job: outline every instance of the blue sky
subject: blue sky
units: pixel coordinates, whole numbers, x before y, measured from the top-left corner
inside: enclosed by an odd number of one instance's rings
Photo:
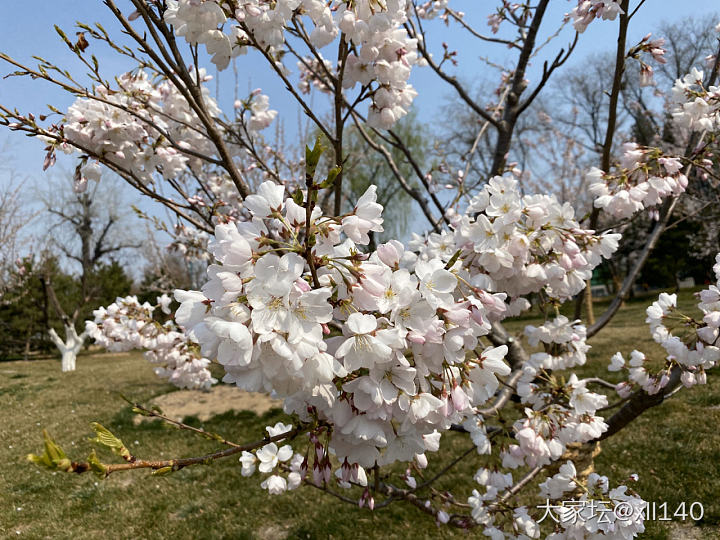
[[[118,35],[118,26],[100,0],[0,0],[5,25],[0,35],[0,51],[25,62],[33,62],[31,55],[38,55],[54,61],[74,72],[78,70],[78,63],[53,31],[53,24],[58,24],[72,36],[75,21],[100,22],[112,34]],[[471,83],[484,77],[498,77],[477,58],[487,56],[501,64],[513,59],[515,54],[500,45],[487,45],[471,39],[454,25],[450,33],[438,22],[433,22],[429,33],[431,50],[440,51],[440,41],[447,41],[457,52],[463,70],[457,76]],[[712,16],[720,11],[720,0],[647,0],[634,19],[629,36],[629,44],[633,44],[665,21],[674,21],[690,15]],[[279,110],[288,134],[294,137],[301,115],[291,97],[255,56],[249,55],[238,60],[239,90],[241,95],[259,86],[270,96],[272,107]],[[44,83],[12,78],[0,81],[0,103],[17,107],[22,112],[42,112],[48,102],[63,110],[73,102],[72,97]],[[29,176],[35,184],[62,181],[56,173],[49,181],[47,173],[42,172],[42,143],[5,130],[0,132],[0,148],[3,152],[2,164],[22,176]],[[428,68],[415,68],[411,81],[419,93],[416,103],[422,120],[433,124],[442,113],[439,105],[446,103],[450,90],[434,76]],[[612,51],[616,37],[616,23],[597,21],[580,38],[579,44],[565,70],[580,65],[589,54]],[[456,0],[450,3],[457,10],[466,12],[468,20],[484,32],[489,30],[485,23],[486,17],[498,3],[494,0]],[[560,27],[564,15],[576,2],[565,0],[552,0],[538,41],[543,41]],[[531,81],[538,78],[543,60],[554,55],[572,39],[573,33],[568,25],[534,62],[528,73]],[[93,44],[91,49],[98,57],[107,74],[119,73],[132,66]],[[221,88],[232,88],[234,84],[232,70],[218,75]],[[233,90],[221,91],[221,104],[227,111],[233,99]],[[10,175],[0,167],[0,183],[7,183]],[[320,94],[313,99],[319,107],[323,106],[325,98]],[[13,70],[0,63],[0,76]],[[64,159],[65,166],[70,169],[74,162]],[[118,6],[125,7],[130,3],[118,0]],[[630,5],[637,5],[637,0],[632,0]]]

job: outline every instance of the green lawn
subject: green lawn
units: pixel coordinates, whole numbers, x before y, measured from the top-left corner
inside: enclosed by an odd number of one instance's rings
[[[133,424],[133,414],[119,392],[141,403],[173,389],[155,377],[150,366],[137,354],[124,356],[96,355],[79,357],[77,373],[61,374],[58,360],[0,363],[0,403],[3,415],[0,425],[0,537],[41,538],[264,538],[428,538],[466,536],[463,532],[438,529],[431,518],[411,507],[396,503],[374,513],[352,507],[310,488],[270,499],[259,487],[259,477],[243,478],[234,457],[208,466],[195,466],[164,477],[151,476],[145,471],[117,473],[102,481],[91,475],[52,474],[27,463],[25,454],[42,450],[41,429],[45,427],[74,460],[84,459],[90,451],[91,421],[99,421],[123,439],[139,458],[190,457],[218,449],[214,443],[155,423]],[[595,468],[618,483],[635,471],[641,475],[636,489],[649,501],[666,502],[673,511],[680,503],[698,501],[704,504],[705,517],[700,523],[684,530],[695,538],[720,538],[720,381],[710,375],[708,386],[681,392],[660,407],[650,411],[616,437],[604,443]],[[644,308],[651,300],[644,299],[625,306],[608,329],[590,342],[594,346],[582,375],[618,376],[605,371],[609,356],[617,350],[628,353],[635,347],[662,358],[660,349],[651,342],[644,320]],[[265,426],[284,419],[279,410],[260,417],[251,413],[228,413],[197,424],[237,441],[257,440]],[[473,453],[437,486],[452,489],[465,498],[473,486],[458,484],[488,460]],[[431,468],[438,469],[470,444],[465,435],[453,433],[444,438],[439,459],[431,459]],[[649,523],[645,538],[677,538],[664,522]],[[681,296],[681,306],[692,306],[690,293]],[[528,320],[512,325],[517,332]],[[110,454],[100,455],[107,462],[114,459]]]

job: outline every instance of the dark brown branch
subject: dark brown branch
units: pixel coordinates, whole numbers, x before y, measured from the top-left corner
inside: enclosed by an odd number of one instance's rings
[[[455,20],[473,36],[483,41],[494,43],[503,44],[511,48],[515,48],[520,49],[520,46],[516,42],[499,38],[495,38],[481,34],[466,22],[460,14],[448,7],[445,7],[445,11],[451,15]]]
[[[405,25],[406,29],[410,35],[418,39],[417,47],[419,52],[436,74],[454,88],[459,96],[476,114],[496,127],[499,127],[499,122],[477,104],[470,96],[462,84],[458,81],[456,77],[448,75],[433,59],[426,46],[424,35],[419,35],[413,23],[410,22]]]
[[[620,7],[622,12],[619,18],[619,25],[613,81],[610,96],[607,126],[603,143],[600,169],[607,173],[610,168],[611,153],[616,130],[618,102],[620,96],[625,66],[627,30],[629,25],[629,18],[628,14],[629,0],[621,0]],[[576,298],[575,318],[579,319],[581,314],[583,301],[587,304],[588,323],[595,325],[592,300],[592,293],[588,282],[584,291]],[[599,208],[594,207],[591,212],[589,223],[589,229],[593,230],[597,228],[600,212]]]
[[[40,278],[47,296],[55,311],[62,321],[65,326],[69,326],[71,324],[71,320],[64,311],[56,295],[49,272]]]
[[[633,393],[625,404],[613,415],[606,422],[609,428],[596,440],[601,441],[612,436],[624,428],[647,410],[660,404],[681,385],[681,377],[683,369],[679,366],[675,365],[670,371],[669,380],[666,386],[659,392],[655,394],[649,394],[642,389]],[[587,444],[591,444],[596,441],[591,442]]]
[[[568,47],[567,52],[562,48],[549,67],[546,61],[543,66],[543,73],[540,81],[528,97],[518,106],[517,113],[518,116],[524,112],[532,103],[540,92],[545,86],[554,71],[565,63],[574,50],[578,42],[579,34],[576,33],[573,41]]]
[[[492,176],[502,174],[510,147],[513,132],[521,111],[519,102],[521,94],[526,89],[525,76],[528,64],[535,47],[536,38],[548,4],[550,0],[540,0],[537,5],[514,70],[509,93],[507,97],[507,104],[503,111],[503,118],[494,124],[498,130],[498,135],[490,175]]]
[[[382,155],[390,168],[393,174],[400,184],[405,192],[413,198],[418,204],[436,233],[441,231],[428,206],[427,202],[418,191],[418,190],[412,187],[402,174],[389,151],[384,146],[373,139],[363,126],[361,118],[353,111],[351,115],[354,121],[356,127],[363,138],[371,148]]]
[[[341,33],[337,56],[338,74],[335,80],[334,99],[335,138],[333,142],[335,162],[335,166],[339,168],[339,172],[335,180],[334,191],[334,202],[333,206],[334,216],[341,215],[342,197],[343,169],[344,165],[343,160],[343,136],[345,119],[343,115],[344,96],[343,95],[343,82],[346,60],[348,56],[348,47],[345,39],[345,35]]]

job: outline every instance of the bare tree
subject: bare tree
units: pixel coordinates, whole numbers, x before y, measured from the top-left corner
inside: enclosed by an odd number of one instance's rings
[[[128,239],[121,230],[125,216],[119,214],[114,203],[118,193],[104,185],[104,196],[99,196],[97,187],[94,193],[74,193],[52,200],[46,198],[47,212],[55,218],[56,227],[49,227],[53,231],[53,238],[49,239],[49,243],[63,254],[68,261],[79,267],[80,292],[78,302],[69,313],[61,304],[57,296],[50,270],[43,273],[42,280],[49,302],[61,320],[66,338],[62,340],[53,327],[48,330],[51,339],[62,354],[62,371],[75,371],[77,355],[84,345],[87,335],[85,331],[78,333],[76,325],[82,309],[101,293],[94,279],[95,271],[102,262],[127,250],[140,248],[141,244]]]

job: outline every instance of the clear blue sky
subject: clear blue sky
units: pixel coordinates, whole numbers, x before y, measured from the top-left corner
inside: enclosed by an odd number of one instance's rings
[[[78,64],[54,32],[52,24],[58,24],[72,36],[75,21],[100,22],[109,31],[118,35],[118,26],[100,0],[0,0],[4,21],[3,30],[0,34],[0,50],[22,61],[32,62],[31,55],[39,55],[77,72]],[[647,33],[654,30],[664,21],[674,21],[690,15],[714,16],[720,9],[720,0],[647,0],[633,21],[628,42],[634,43]],[[470,39],[453,24],[451,33],[439,27],[431,35],[430,50],[439,51],[441,41],[447,41],[452,49],[457,49],[464,68],[458,76],[467,81],[486,76],[488,68],[476,59],[481,56],[489,56],[499,63],[514,58],[514,53],[498,45],[486,45]],[[271,97],[271,107],[279,110],[289,135],[295,135],[300,115],[296,105],[256,56],[240,57],[238,65],[240,94],[259,86]],[[48,102],[63,110],[72,102],[72,97],[44,83],[11,79],[0,80],[0,103],[14,106],[23,112],[42,112]],[[0,149],[4,148],[3,163],[41,183],[49,181],[42,171],[42,145],[38,142],[5,130],[0,132]],[[422,121],[431,122],[438,118],[440,104],[446,102],[449,91],[427,68],[414,69],[412,82],[420,94],[416,101]],[[616,37],[616,23],[597,21],[580,38],[580,43],[567,67],[577,66],[588,54],[612,50]],[[491,0],[455,0],[450,4],[457,10],[466,12],[468,19],[484,32],[489,28],[484,24],[487,16],[498,2]],[[572,8],[576,1],[552,0],[540,37],[540,42],[560,27],[564,14]],[[572,30],[567,26],[557,39],[547,47],[529,70],[529,78],[537,79],[543,60],[554,55],[572,39]],[[107,74],[118,73],[130,67],[122,60],[93,44],[93,51],[99,58]],[[234,84],[232,70],[220,74],[219,82],[223,88],[232,88]],[[221,92],[221,103],[226,110],[232,102],[232,90]],[[0,76],[13,70],[0,63]],[[8,182],[8,175],[0,170],[0,183]],[[324,96],[319,95],[314,98],[319,106],[325,101]],[[129,2],[118,0],[118,5],[126,8]],[[67,167],[72,167],[72,161],[66,161]],[[637,0],[632,0],[630,5],[637,5]],[[437,28],[440,23],[430,23]]]

